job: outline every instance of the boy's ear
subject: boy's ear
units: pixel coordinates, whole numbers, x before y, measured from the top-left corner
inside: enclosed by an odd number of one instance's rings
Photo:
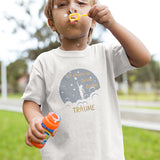
[[[52,19],[48,19],[48,23],[50,27],[52,30],[52,31],[56,31],[56,26],[55,28],[54,21]]]

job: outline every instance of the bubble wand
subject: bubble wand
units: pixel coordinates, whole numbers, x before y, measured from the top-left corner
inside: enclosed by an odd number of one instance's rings
[[[75,14],[71,14],[69,15],[69,19],[72,23],[74,21],[78,21],[81,17],[88,16],[88,14],[81,15],[78,13],[73,13]],[[76,17],[73,17],[74,16]]]

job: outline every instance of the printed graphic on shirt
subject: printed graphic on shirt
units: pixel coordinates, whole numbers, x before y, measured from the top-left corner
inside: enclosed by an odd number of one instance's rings
[[[96,76],[91,72],[85,69],[76,69],[69,72],[65,75],[61,81],[59,91],[60,91],[60,95],[62,100],[65,104],[69,102],[69,103],[73,103],[77,105],[77,107],[81,107],[81,109],[85,109],[86,107],[91,109],[95,106],[93,104],[89,104],[85,101],[88,99],[92,99],[97,94],[96,91],[97,90],[100,88],[99,82]]]

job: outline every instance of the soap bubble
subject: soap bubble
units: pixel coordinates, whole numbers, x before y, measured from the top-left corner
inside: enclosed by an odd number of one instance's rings
[[[64,14],[64,17],[67,17],[68,15],[69,14]]]
[[[80,43],[79,43],[76,44],[78,48],[80,45]]]
[[[54,9],[57,9],[59,7],[56,5],[54,5]]]

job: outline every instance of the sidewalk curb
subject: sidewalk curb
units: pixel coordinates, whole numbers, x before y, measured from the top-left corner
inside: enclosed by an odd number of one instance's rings
[[[21,112],[22,114],[22,107],[12,106],[7,105],[7,106],[4,107],[4,105],[0,105],[0,110],[3,110],[17,112]]]
[[[125,108],[121,107],[120,110],[121,117],[121,121],[122,125],[130,127],[140,128],[145,129],[157,131],[160,131],[160,110],[147,109],[133,108]],[[16,112],[22,113],[22,105],[23,101],[21,100],[10,99],[4,100],[0,99],[0,110],[4,110]],[[157,103],[156,104],[157,106]]]
[[[121,121],[123,126],[131,127],[144,129],[156,131],[160,131],[160,124],[158,123],[143,122],[136,121],[130,120],[125,120],[121,119],[123,120]]]

